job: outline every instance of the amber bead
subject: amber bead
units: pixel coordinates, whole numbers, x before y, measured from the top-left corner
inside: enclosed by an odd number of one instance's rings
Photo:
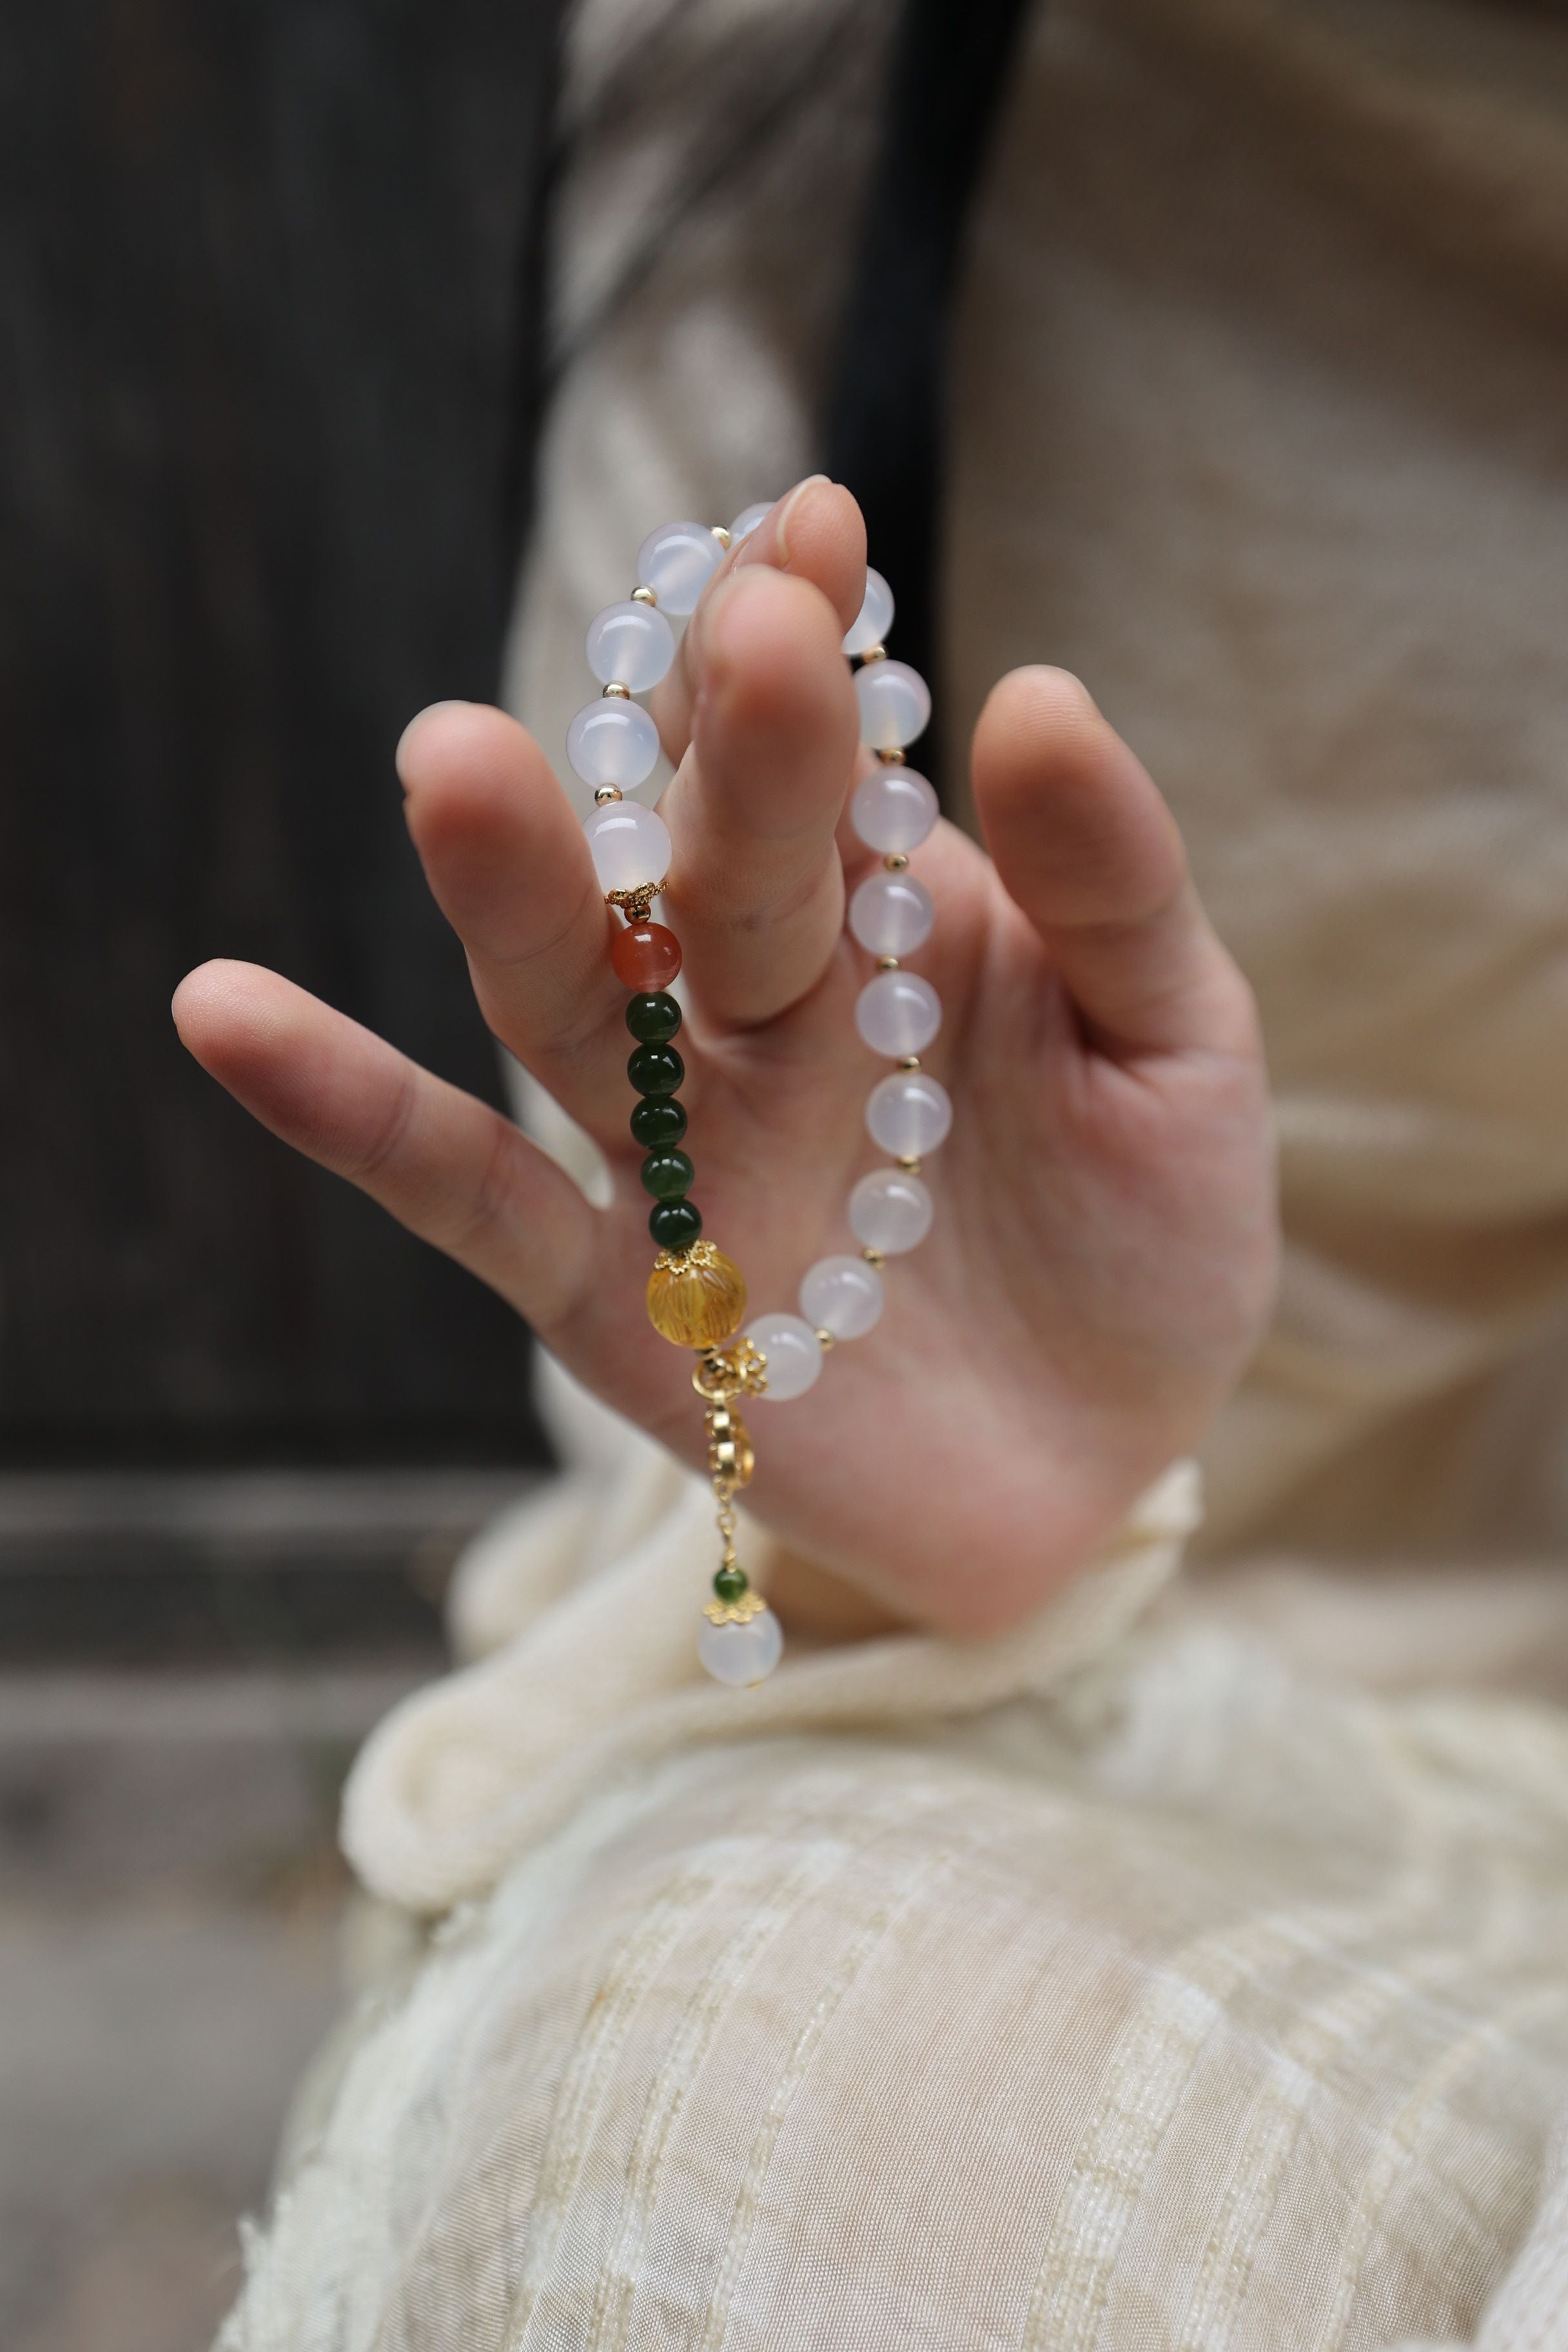
[[[667,1043],[676,1035],[681,1024],[681,1010],[674,996],[660,992],[634,994],[628,1001],[625,1014],[627,1029],[634,1037],[644,1043]]]
[[[666,927],[649,920],[629,924],[616,934],[611,944],[611,962],[616,976],[628,990],[651,992],[667,989],[681,970],[681,950],[676,936]]]
[[[717,1347],[732,1337],[744,1320],[747,1306],[746,1284],[738,1267],[710,1242],[701,1241],[658,1259],[646,1289],[648,1315],[656,1328],[671,1343],[698,1350]]]

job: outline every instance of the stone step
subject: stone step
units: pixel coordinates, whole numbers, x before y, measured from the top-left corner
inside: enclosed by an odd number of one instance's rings
[[[240,1666],[395,1656],[426,1664],[439,1655],[439,1601],[455,1559],[475,1532],[529,1487],[526,1473],[416,1469],[351,1472],[289,1469],[222,1473],[0,1473],[0,1663],[163,1664],[177,1661]]]

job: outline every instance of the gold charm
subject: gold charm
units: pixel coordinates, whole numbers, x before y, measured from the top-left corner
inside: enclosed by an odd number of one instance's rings
[[[646,1302],[650,1319],[661,1335],[677,1346],[707,1350],[720,1346],[738,1330],[748,1307],[746,1284],[739,1269],[710,1242],[700,1239],[682,1251],[660,1251],[648,1279]]]

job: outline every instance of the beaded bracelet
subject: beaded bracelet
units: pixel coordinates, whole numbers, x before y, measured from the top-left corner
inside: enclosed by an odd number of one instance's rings
[[[640,1179],[654,1201],[648,1228],[659,1248],[647,1286],[647,1312],[663,1338],[699,1355],[692,1383],[702,1400],[721,1555],[697,1641],[702,1664],[723,1684],[753,1685],[773,1670],[783,1651],[782,1629],[736,1559],[734,1496],[752,1478],[755,1457],[739,1399],[795,1400],[816,1384],[826,1349],[870,1331],[884,1311],[884,1263],[923,1240],[933,1217],[921,1161],[944,1140],[952,1120],[950,1096],[918,1060],[941,1028],[942,1004],[931,984],[900,964],[931,936],[933,908],[928,891],[907,871],[910,853],[929,836],[939,811],[931,784],[905,765],[905,751],[930,721],[931,694],[918,672],[887,657],[883,643],[895,609],[887,583],[868,567],[863,607],[842,644],[855,668],[861,740],[879,763],[856,788],[849,808],[855,833],[883,862],[850,896],[847,926],[878,966],[857,999],[856,1024],[864,1043],[899,1066],[871,1088],[865,1116],[871,1138],[896,1163],[864,1175],[850,1192],[847,1218],[861,1251],[823,1257],[799,1286],[800,1313],[768,1311],[746,1325],[747,1288],[739,1268],[708,1239],[689,1191],[696,1171],[684,1148],[688,1115],[677,1096],[685,1070],[675,1044],[682,1011],[669,990],[682,965],[679,940],[649,914],[670,866],[671,839],[656,810],[623,797],[652,773],[660,744],[652,717],[632,698],[655,687],[671,666],[676,642],[667,616],[689,617],[726,549],[750,534],[771,509],[751,506],[726,530],[678,521],[652,533],[638,553],[639,585],[595,617],[587,633],[587,659],[604,691],[573,719],[566,743],[572,768],[595,793],[584,830],[605,899],[625,919],[609,949],[615,974],[631,992],[625,1017],[635,1042],[626,1072],[638,1097],[629,1124],[645,1154]]]

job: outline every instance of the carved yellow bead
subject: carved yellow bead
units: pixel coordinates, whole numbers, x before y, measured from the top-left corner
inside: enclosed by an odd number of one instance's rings
[[[648,1280],[646,1301],[650,1319],[662,1337],[682,1348],[707,1349],[720,1345],[737,1331],[746,1313],[747,1293],[744,1278],[732,1262],[707,1240],[699,1240],[681,1251],[659,1253]]]

